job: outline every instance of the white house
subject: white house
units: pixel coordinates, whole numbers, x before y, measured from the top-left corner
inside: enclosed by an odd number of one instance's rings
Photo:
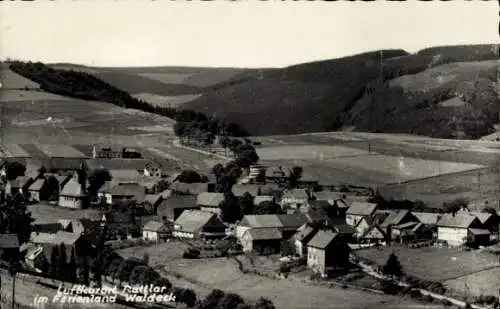
[[[59,206],[64,207],[77,209],[81,209],[85,207],[88,199],[87,197],[85,181],[79,175],[76,171],[73,176],[64,186],[61,191],[59,195]]]
[[[294,189],[292,190],[285,190],[281,199],[280,203],[283,209],[289,209],[293,210],[300,209],[304,209],[307,205],[307,203],[309,199],[309,195],[306,189]]]
[[[459,246],[463,245],[467,242],[469,235],[469,229],[481,229],[482,225],[480,221],[474,216],[468,214],[462,213],[457,213],[455,214],[444,214],[439,220],[436,225],[437,225],[438,240],[446,242],[450,246]]]
[[[147,223],[143,228],[142,233],[143,239],[147,241],[154,241],[158,242],[162,240],[165,240],[171,233],[171,228],[168,227],[165,222],[160,222],[152,220]],[[174,226],[169,226],[172,227]]]

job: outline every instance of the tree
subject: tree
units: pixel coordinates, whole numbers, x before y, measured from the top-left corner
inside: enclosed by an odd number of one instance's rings
[[[266,298],[261,297],[256,303],[254,307],[256,309],[275,309],[275,307],[272,301]]]
[[[254,203],[254,199],[250,193],[246,192],[239,198],[239,202],[240,212],[243,215],[249,215],[254,213],[254,209],[255,207]]]
[[[285,240],[281,242],[280,253],[281,251],[281,256],[291,256],[295,255],[296,251],[294,246],[290,240]]]
[[[283,212],[280,205],[272,201],[265,201],[255,206],[255,210],[254,214],[258,215],[271,214],[282,214]]]
[[[14,162],[7,162],[5,165],[5,171],[7,180],[13,180],[20,176],[24,176],[25,174],[26,168],[24,164],[20,162],[16,161],[12,161]]]
[[[217,309],[236,309],[236,308],[239,304],[243,304],[244,302],[243,298],[239,295],[234,293],[228,293],[224,295],[224,296],[219,302]]]
[[[497,212],[495,208],[490,206],[487,206],[482,209],[483,214],[484,213],[488,213],[493,215],[497,215]]]
[[[57,271],[56,269],[57,278],[61,280],[67,280],[69,276],[68,277],[69,272],[68,269],[66,245],[63,243],[61,243],[60,246],[57,264]]]
[[[146,270],[142,272],[142,273],[139,277],[139,278],[138,282],[142,284],[150,284],[156,281],[160,276],[154,269],[150,267],[146,267]]]
[[[148,253],[144,253],[143,258],[143,260],[144,264],[148,265],[150,257]]]
[[[400,278],[403,273],[403,269],[397,257],[394,252],[388,257],[388,259],[382,270],[383,274],[388,276]]]
[[[174,129],[174,134],[179,137],[183,137],[186,132],[186,126],[184,122],[178,121],[174,124],[173,131]]]
[[[121,258],[116,258],[112,260],[112,261],[109,265],[104,271],[104,274],[110,276],[115,277],[119,268],[121,264],[123,259]]]
[[[57,276],[57,268],[59,257],[59,250],[58,252],[59,247],[57,246],[53,246],[55,247],[52,247],[50,259],[49,274],[52,278],[56,278]]]
[[[181,298],[183,303],[185,303],[189,308],[194,307],[197,301],[197,296],[195,292],[191,289],[183,289],[180,295]]]
[[[159,277],[155,282],[154,285],[160,287],[165,287],[169,292],[172,288],[172,284],[167,278],[163,277]]]
[[[45,176],[44,175],[47,173],[47,169],[42,165],[38,170],[38,173],[37,178],[41,178]]]
[[[197,172],[193,170],[185,170],[181,172],[181,173],[177,178],[179,182],[188,183],[201,183],[202,181],[202,176]]]
[[[20,245],[21,244],[28,242],[30,238],[32,229],[31,223],[34,221],[31,216],[31,214],[28,210],[23,197],[20,193],[13,196],[9,196],[6,200],[0,207],[0,233],[5,234],[17,234]]]
[[[225,295],[223,291],[218,289],[214,289],[204,298],[200,305],[200,309],[216,309],[218,305],[221,300]]]
[[[443,208],[446,213],[455,213],[462,209],[467,209],[469,203],[467,199],[462,198],[458,198],[450,202],[444,202],[443,204]]]
[[[73,250],[71,253],[70,261],[67,266],[68,273],[67,274],[68,281],[75,283],[77,282],[77,268],[75,255]]]
[[[131,273],[129,278],[129,282],[134,283],[139,283],[142,273],[144,273],[147,269],[147,267],[142,265],[141,265],[134,267]]]
[[[291,188],[295,188],[297,185],[298,181],[302,176],[303,172],[303,168],[300,166],[294,166],[289,172],[288,181],[289,185]]]
[[[82,278],[83,284],[88,285],[90,282],[90,270],[89,261],[87,253],[83,253],[82,258]]]
[[[91,195],[96,195],[98,190],[108,181],[112,181],[112,177],[108,169],[97,169],[90,173],[88,177],[89,184],[88,189],[88,190]]]
[[[232,223],[236,222],[236,221],[241,219],[242,216],[238,199],[231,193],[227,193],[224,197],[224,201],[222,203],[220,207],[221,209],[221,215],[222,221]]]

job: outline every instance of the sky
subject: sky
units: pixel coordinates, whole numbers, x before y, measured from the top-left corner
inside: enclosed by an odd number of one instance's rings
[[[265,1],[259,2],[252,0],[202,2],[198,1],[134,0],[60,0],[56,1],[0,1],[0,60],[7,58],[55,63],[60,62],[99,66],[199,66],[222,67],[279,67],[299,63],[340,57],[380,49],[401,48],[411,52],[431,46],[488,43],[499,43],[497,1],[471,1],[423,2],[412,0],[401,2],[376,1],[372,2]]]

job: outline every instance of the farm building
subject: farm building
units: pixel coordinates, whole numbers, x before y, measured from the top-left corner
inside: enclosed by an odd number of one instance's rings
[[[313,197],[318,201],[327,201],[330,205],[334,205],[335,202],[339,200],[346,200],[346,196],[345,193],[332,191],[318,191],[320,192],[315,192],[313,193]]]
[[[438,222],[442,215],[443,214],[438,213],[420,212],[412,212],[412,214],[416,217],[419,222],[425,225],[430,226],[436,226],[437,222]]]
[[[28,187],[29,197],[31,200],[38,201],[46,201],[56,199],[59,197],[59,193],[62,187],[60,184],[62,180],[64,184],[72,177],[64,176],[60,176],[52,174],[46,174],[42,177],[37,179]]]
[[[198,194],[196,203],[200,208],[201,210],[216,213],[214,214],[220,215],[221,213],[221,208],[220,208],[224,200],[224,195],[221,193],[204,192],[202,193]]]
[[[63,231],[63,226],[58,222],[36,222],[39,220],[34,220],[36,221],[32,223],[32,230],[33,232],[42,233],[56,233],[59,231]]]
[[[166,240],[167,238],[171,236],[173,228],[172,224],[167,225],[167,222],[161,222],[154,220],[147,222],[142,229],[142,236],[144,240],[149,241],[153,241],[157,242]]]
[[[5,186],[5,191],[6,195],[12,195],[17,194],[19,193],[24,195],[27,194],[29,186],[34,182],[33,178],[26,176],[20,176],[16,178],[16,179],[8,181],[7,182]]]
[[[280,204],[285,211],[290,212],[288,211],[294,212],[295,210],[299,210],[304,209],[307,205],[308,200],[310,199],[308,191],[305,189],[295,189],[291,190],[285,190],[281,198]]]
[[[306,223],[306,217],[302,214],[290,214],[286,215],[245,215],[236,228],[236,234],[239,239],[247,229],[258,229],[277,228],[281,232],[284,239],[287,239],[294,235],[299,227]]]
[[[354,229],[356,230],[355,237],[355,238],[360,239],[361,239],[364,234],[374,225],[370,217],[363,217],[358,221],[356,225],[354,225]]]
[[[319,230],[316,234],[307,244],[307,257],[307,264],[314,272],[319,273],[322,277],[326,277],[333,271],[340,269],[345,269],[349,264],[349,259],[350,249],[344,238],[339,234],[328,231]]]
[[[110,174],[112,178],[112,182],[120,184],[121,183],[139,183],[139,182],[141,178],[141,174],[136,170],[131,169],[129,170],[125,169],[117,170],[113,169],[115,170],[109,170]]]
[[[408,210],[399,210],[391,213],[387,217],[379,226],[385,231],[386,235],[392,237],[390,239],[399,240],[401,236],[414,227],[419,222],[417,218]]]
[[[67,262],[71,262],[70,261],[73,254],[77,260],[84,255],[87,248],[84,238],[79,234],[60,231],[55,234],[39,233],[32,233],[32,236],[30,242],[36,245],[42,246],[44,249],[45,260],[49,261],[53,248],[64,244],[66,249]]]
[[[199,238],[211,239],[214,238],[223,238],[226,234],[226,227],[215,213],[198,210],[185,210],[175,222],[173,236],[180,238],[190,238],[188,239]]]
[[[360,220],[364,217],[370,217],[374,214],[377,209],[377,204],[364,202],[352,202],[349,208],[346,212],[346,223],[352,226],[355,226],[359,220]]]
[[[271,167],[266,168],[265,175],[266,181],[281,183],[287,181],[290,175],[290,171],[281,167],[275,167],[273,166]]]
[[[437,223],[437,228],[438,240],[446,242],[450,246],[460,246],[465,244],[469,241],[478,244],[483,244],[489,242],[489,233],[475,216],[469,214],[459,213],[454,214],[444,214]],[[483,235],[487,235],[487,242],[486,240],[486,236]]]
[[[86,207],[88,202],[88,196],[86,190],[86,183],[85,176],[80,172],[74,172],[73,176],[64,186],[61,191],[59,195],[59,206],[64,207],[76,209],[82,209]]]
[[[102,187],[98,189],[97,194],[97,198],[105,200],[106,204],[111,205],[119,202],[124,200],[128,200],[143,201],[146,195],[145,188],[138,184],[134,183],[122,184],[118,184],[111,182],[106,182]]]
[[[276,254],[280,252],[280,248],[282,239],[282,235],[280,231],[276,228],[270,228],[268,229],[250,229],[245,231],[240,239],[244,252],[255,252],[259,254],[265,255]]]
[[[100,222],[91,220],[86,218],[83,218],[79,219],[62,219],[58,220],[58,222],[61,226],[63,231],[79,234],[83,234],[93,230],[95,230],[99,228]]]
[[[90,171],[102,169],[110,170],[133,170],[138,171],[141,175],[149,177],[152,176],[156,176],[158,173],[161,174],[161,167],[159,164],[143,159],[109,159],[98,158],[94,159],[89,159],[85,161],[86,165]]]
[[[173,182],[170,186],[170,190],[174,192],[177,192],[185,194],[198,195],[204,192],[212,192],[211,188],[209,183],[189,183],[177,182]]]
[[[307,246],[308,242],[312,239],[317,232],[318,230],[312,227],[307,224],[305,224],[300,227],[294,236],[294,243],[296,251],[297,254],[301,257],[307,256]]]
[[[160,194],[146,194],[142,202],[142,203],[146,209],[150,210],[151,213],[155,213],[158,207],[164,199],[162,195]]]
[[[359,237],[360,241],[364,243],[379,243],[379,244],[385,241],[386,239],[386,235],[383,229],[376,225],[372,225],[372,226],[365,230],[364,234]]]
[[[478,218],[478,219],[484,227],[484,228],[489,230],[492,233],[498,233],[499,227],[499,225],[498,216],[490,213],[480,212],[460,211],[460,213],[467,213]]]
[[[19,252],[19,242],[17,234],[0,234],[0,259],[6,261],[4,260],[9,260],[13,258],[16,258]]]
[[[183,211],[188,210],[198,210],[201,208],[196,205],[197,200],[195,196],[188,195],[184,196],[171,196],[164,199],[159,205],[156,210],[156,215],[159,217],[165,217],[169,220],[175,221],[179,218]]]

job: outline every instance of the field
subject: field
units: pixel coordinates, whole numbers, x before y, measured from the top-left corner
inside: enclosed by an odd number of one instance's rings
[[[447,287],[464,295],[478,296],[483,295],[497,295],[498,291],[498,287],[500,287],[500,267],[486,270],[470,275],[451,280],[448,280],[444,282]]]
[[[167,273],[181,274],[182,280],[173,276],[168,276],[172,281],[192,287],[197,291],[202,291],[201,295],[212,289],[216,288],[237,293],[248,299],[256,299],[262,296],[271,299],[278,308],[302,309],[307,308],[399,308],[439,308],[439,306],[432,306],[419,304],[409,300],[383,295],[374,294],[356,291],[308,285],[289,280],[274,280],[270,278],[241,273],[233,260],[224,258],[196,260],[179,259],[180,253],[179,249],[169,244],[162,244],[156,247],[133,248],[118,250],[120,254],[127,257],[131,256],[140,257],[146,252],[150,254],[150,259],[153,266],[163,265]]]
[[[483,270],[500,266],[497,256],[487,252],[467,251],[462,251],[459,249],[427,247],[414,249],[399,247],[395,247],[378,249],[374,248],[358,250],[356,254],[363,258],[370,260],[380,265],[384,265],[389,255],[394,251],[402,265],[405,273],[423,279],[443,282],[444,281],[453,279],[476,273]]]
[[[281,146],[280,145],[273,147],[261,147],[257,149],[257,153],[260,159],[267,161],[274,160],[319,160],[342,157],[356,157],[368,155],[368,151],[354,148],[349,148],[340,146],[306,145],[291,145]]]
[[[76,219],[84,217],[95,218],[99,217],[99,211],[91,209],[79,210],[59,207],[43,204],[36,204],[34,205],[30,205],[27,209],[31,212],[32,218],[36,220],[36,223],[52,222],[59,219]]]
[[[193,94],[174,96],[163,96],[155,94],[149,93],[139,93],[132,96],[136,98],[142,100],[151,104],[155,106],[166,107],[177,108],[183,104],[198,98],[202,95],[198,94]]]
[[[2,86],[1,89],[27,89],[25,88],[34,89],[39,89],[40,85],[32,81],[23,77],[9,69],[3,66],[0,70],[0,82]]]
[[[54,94],[49,93],[40,91],[30,90],[5,89],[4,89],[0,90],[0,102],[6,102],[29,101],[42,101],[46,100],[50,101],[57,100],[67,100],[68,98]]]

